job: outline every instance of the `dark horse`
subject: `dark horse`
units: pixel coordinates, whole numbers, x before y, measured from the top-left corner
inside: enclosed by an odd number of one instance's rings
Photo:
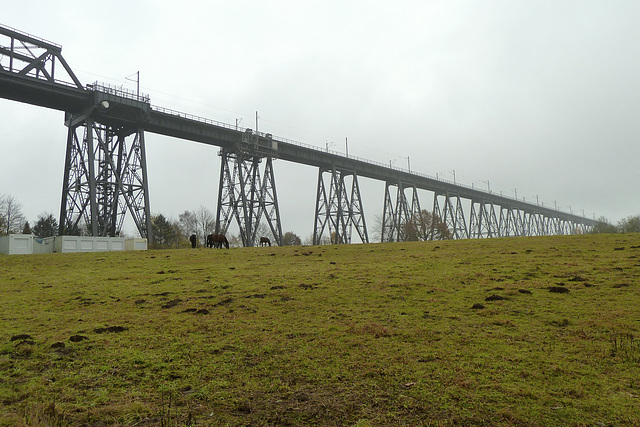
[[[271,243],[269,238],[265,237],[261,237],[260,240],[260,246],[264,246],[266,245],[271,246]]]
[[[207,236],[207,238],[206,243],[207,247],[211,248],[215,247],[216,248],[222,248],[222,244],[223,245],[228,249],[229,247],[229,243],[227,239],[224,234],[211,234]]]

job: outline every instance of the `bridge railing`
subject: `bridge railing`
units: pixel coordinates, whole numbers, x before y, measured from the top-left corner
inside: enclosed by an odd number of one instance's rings
[[[381,162],[356,156],[348,155],[335,151],[324,149],[320,147],[285,138],[278,137],[274,137],[276,140],[322,152],[329,153],[335,155],[340,156],[359,161],[369,164],[386,168],[402,172],[406,172],[411,174],[440,182],[446,183],[476,191],[483,191],[471,185],[463,184],[434,176],[414,171],[408,169],[386,164]],[[509,195],[504,195],[500,192],[500,197],[512,200],[518,202],[524,202],[524,198],[520,199]],[[574,215],[574,212],[567,212],[557,207],[554,210],[567,213]],[[493,195],[497,194],[489,190],[488,194]],[[542,206],[537,202],[537,206],[545,207],[543,202]],[[551,209],[549,206],[545,208]]]
[[[106,83],[100,83],[96,81],[92,84],[87,84],[86,86],[87,90],[93,90],[129,99],[130,99],[145,103],[150,103],[150,98],[148,94],[134,92],[133,90],[127,89],[122,86],[113,86]]]
[[[153,111],[156,111],[165,114],[176,116],[190,120],[196,121],[202,123],[217,126],[240,132],[245,130],[241,129],[234,125],[205,118],[187,113],[181,112],[163,107],[152,105],[151,107]]]
[[[23,31],[7,26],[3,24],[0,24],[0,34],[4,34],[6,32],[1,32],[2,28],[3,28],[18,34],[41,42],[47,44],[54,46],[60,49],[62,48],[62,46],[58,44],[37,36],[32,35]]]
[[[482,191],[475,187],[444,179],[434,176],[418,172],[408,170],[408,168],[403,168],[356,156],[348,155],[335,151],[324,149],[321,147],[286,138],[273,136],[267,133],[252,131],[253,133],[266,138],[271,137],[276,141],[290,144],[314,150],[320,152],[327,153],[338,156],[345,157],[365,163],[415,175],[441,182],[477,191]],[[248,129],[241,129],[234,125],[205,118],[186,113],[157,106],[151,106],[152,110],[166,114],[178,116],[183,118],[240,132],[246,132]],[[518,202],[522,202],[524,200],[508,195],[499,194],[501,197]],[[554,210],[567,213],[556,206]],[[539,204],[537,205],[550,209],[552,208],[548,207]],[[491,195],[497,194],[489,191]],[[567,212],[573,214],[574,212]]]

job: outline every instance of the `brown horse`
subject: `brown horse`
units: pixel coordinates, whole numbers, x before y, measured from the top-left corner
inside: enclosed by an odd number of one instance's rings
[[[271,246],[271,244],[270,239],[269,239],[266,237],[261,237],[260,240],[260,246],[267,246],[265,245]]]
[[[207,236],[207,238],[206,243],[207,247],[211,248],[215,247],[216,248],[222,248],[222,244],[226,247],[225,248],[229,249],[229,243],[225,235],[223,234],[211,234]]]

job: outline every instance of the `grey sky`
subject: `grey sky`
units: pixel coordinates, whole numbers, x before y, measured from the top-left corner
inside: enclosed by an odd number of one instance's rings
[[[125,77],[140,71],[142,92],[150,94],[152,104],[228,123],[241,119],[241,126],[255,128],[255,111],[259,113],[259,130],[343,153],[348,136],[349,154],[406,168],[408,156],[413,170],[453,181],[453,169],[458,182],[522,198],[573,211],[616,221],[639,212],[636,186],[640,173],[638,166],[640,60],[638,56],[640,1],[359,1],[276,1],[196,2],[114,1],[105,3],[70,1],[4,4],[1,23],[63,45],[62,54],[83,84],[99,81],[135,88]],[[0,194],[11,194],[19,200],[28,219],[34,222],[39,212],[59,213],[66,135],[62,113],[0,99],[1,158]],[[152,212],[177,219],[179,213],[203,206],[215,211],[220,163],[215,147],[146,134]],[[277,160],[274,165],[284,231],[293,230],[304,238],[312,232],[317,170]],[[362,179],[365,214],[370,225],[382,211],[384,184]],[[428,208],[433,200],[425,194],[420,202]]]

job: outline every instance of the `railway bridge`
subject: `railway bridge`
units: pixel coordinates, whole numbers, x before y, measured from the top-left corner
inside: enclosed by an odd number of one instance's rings
[[[63,56],[61,45],[0,25],[0,97],[64,112],[67,138],[59,224],[59,234],[75,233],[86,223],[94,236],[115,236],[120,232],[126,214],[130,214],[140,235],[151,240],[152,235],[144,134],[148,132],[219,147],[221,163],[217,207],[217,231],[225,233],[234,220],[238,225],[244,246],[256,246],[258,227],[262,222],[267,224],[275,241],[282,245],[282,230],[272,160],[279,159],[315,167],[318,171],[313,236],[315,244],[319,244],[323,235],[330,235],[333,243],[351,243],[354,229],[361,242],[370,242],[358,178],[364,177],[384,182],[385,186],[381,233],[382,242],[408,239],[405,225],[416,218],[423,208],[418,197],[418,190],[427,190],[434,195],[429,205],[435,217],[445,224],[451,238],[472,238],[584,233],[595,225],[596,221],[570,213],[477,189],[363,159],[351,157],[250,129],[245,129],[152,105],[147,95],[98,83],[82,85]],[[435,238],[433,220],[426,228],[423,238]]]

